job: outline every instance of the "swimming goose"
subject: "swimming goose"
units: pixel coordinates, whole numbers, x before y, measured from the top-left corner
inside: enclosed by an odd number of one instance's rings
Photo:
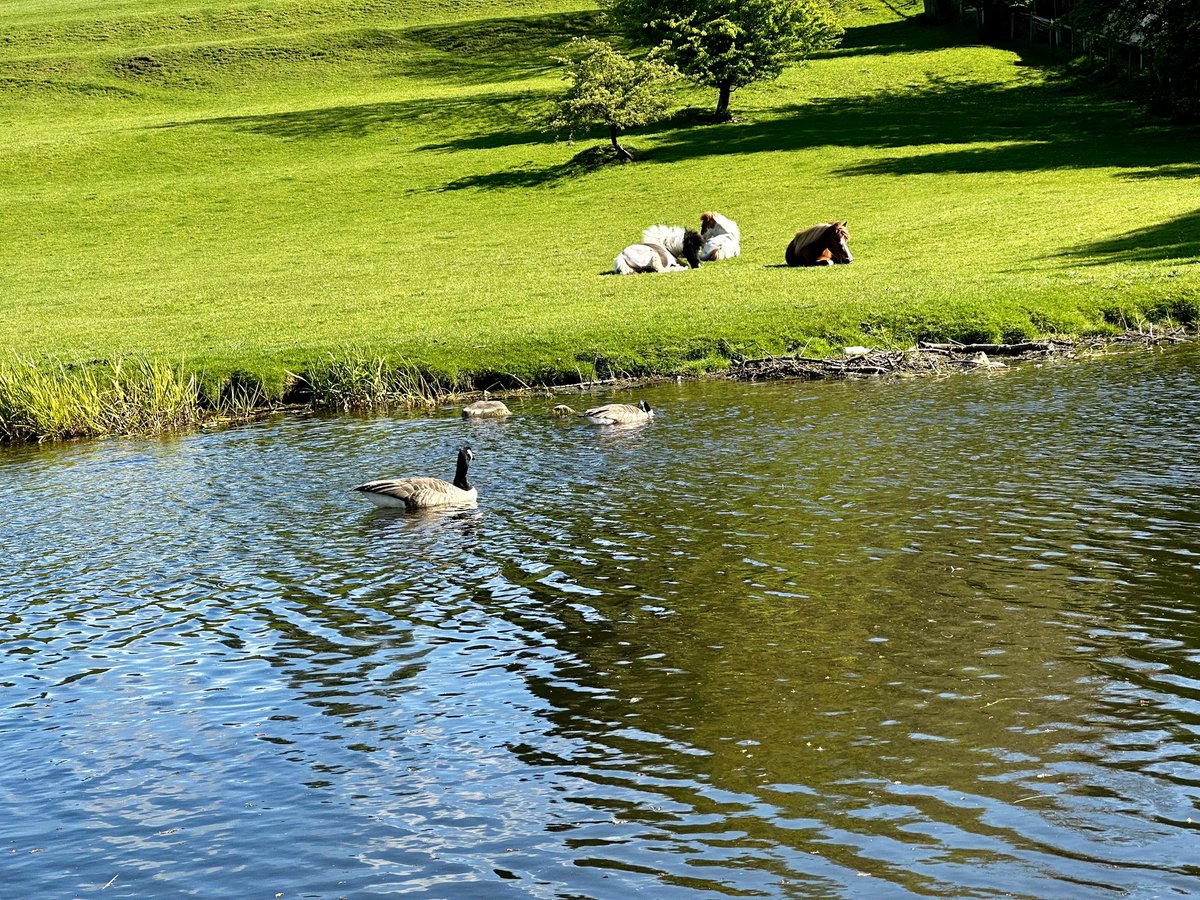
[[[478,400],[464,407],[461,414],[465,418],[506,417],[511,415],[509,408],[500,400]]]
[[[576,415],[587,420],[590,424],[599,425],[627,425],[645,422],[654,417],[654,412],[646,400],[639,400],[636,405],[613,403],[589,409]]]
[[[372,481],[353,488],[379,507],[402,507],[411,511],[438,507],[474,505],[477,501],[477,491],[467,480],[468,465],[475,457],[470,447],[464,446],[458,452],[456,472],[453,483],[430,477],[413,477]]]

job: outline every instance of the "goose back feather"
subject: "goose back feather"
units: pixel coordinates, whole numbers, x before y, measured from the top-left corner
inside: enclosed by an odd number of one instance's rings
[[[499,400],[479,400],[465,406],[462,411],[462,417],[467,418],[501,418],[510,416],[511,412],[504,402]]]
[[[376,506],[414,510],[453,506],[469,506],[477,503],[478,491],[467,481],[467,469],[475,454],[468,446],[459,450],[455,480],[451,482],[431,477],[412,477],[374,480],[358,486],[353,490],[361,493]]]
[[[647,401],[641,399],[636,405],[616,403],[607,404],[589,409],[578,415],[594,425],[625,425],[636,424],[648,421],[655,415]]]

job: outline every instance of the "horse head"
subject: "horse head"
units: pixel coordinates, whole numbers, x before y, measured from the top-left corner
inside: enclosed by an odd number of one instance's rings
[[[691,229],[687,229],[684,234],[683,243],[683,256],[692,268],[699,268],[700,264],[700,252],[703,245],[703,241],[699,233]]]
[[[848,264],[852,262],[853,258],[848,245],[849,237],[847,229],[847,221],[834,222],[826,234],[826,245],[831,254],[833,262],[840,264]]]

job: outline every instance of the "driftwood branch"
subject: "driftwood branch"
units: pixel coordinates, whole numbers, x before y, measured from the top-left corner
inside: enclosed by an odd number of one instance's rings
[[[1016,356],[1030,354],[1062,352],[1075,346],[1071,342],[1050,340],[1042,342],[998,343],[977,343],[969,344],[920,342],[917,349],[950,353],[973,354],[981,352],[994,355]]]

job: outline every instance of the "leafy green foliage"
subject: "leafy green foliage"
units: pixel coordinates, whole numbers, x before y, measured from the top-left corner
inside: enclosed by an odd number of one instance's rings
[[[727,114],[731,91],[756,82],[778,78],[786,65],[801,59],[813,51],[834,47],[842,32],[829,0],[692,0],[682,3],[671,0],[611,0],[610,17],[627,32],[647,42],[665,47],[672,61],[691,78],[719,90],[717,113]]]
[[[1200,4],[1193,0],[1080,0],[1070,15],[1072,22],[1085,30],[1108,40],[1137,43],[1148,56],[1153,80],[1156,105],[1163,111],[1194,120],[1200,120]]]
[[[654,122],[666,116],[666,88],[679,77],[677,70],[652,54],[641,60],[632,59],[619,52],[609,43],[592,38],[577,38],[569,46],[570,54],[557,60],[569,69],[564,77],[571,81],[571,86],[559,100],[549,124],[553,129],[573,134],[601,124],[608,128],[614,150],[623,160],[631,161],[633,156],[618,143],[618,133]]]

